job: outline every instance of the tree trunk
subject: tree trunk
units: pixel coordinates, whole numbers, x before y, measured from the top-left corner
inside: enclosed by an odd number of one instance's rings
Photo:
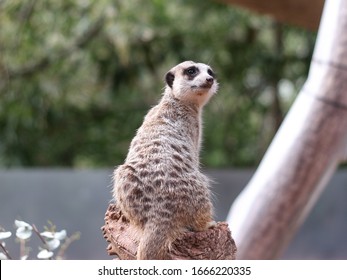
[[[238,259],[272,259],[278,257],[306,217],[337,167],[346,151],[347,135],[347,1],[339,0],[328,0],[325,5],[321,24],[312,61],[308,79],[269,148],[254,176],[232,206],[228,219],[238,248]]]

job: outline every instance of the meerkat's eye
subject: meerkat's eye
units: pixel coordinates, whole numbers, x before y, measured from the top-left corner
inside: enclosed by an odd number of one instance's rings
[[[194,76],[198,73],[198,69],[194,66],[188,68],[184,71],[186,75],[190,76]]]
[[[195,74],[196,73],[196,69],[195,68],[191,68],[187,70],[187,73],[191,75]]]
[[[207,71],[210,76],[215,77],[215,73],[210,69],[207,70],[209,71]]]

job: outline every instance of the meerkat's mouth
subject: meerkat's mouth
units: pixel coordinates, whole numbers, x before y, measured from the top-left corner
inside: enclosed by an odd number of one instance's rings
[[[200,88],[210,89],[212,86],[212,84],[210,83],[205,83],[201,85]]]
[[[213,86],[212,85],[211,83],[204,83],[198,86],[196,85],[191,86],[191,89],[209,89]]]

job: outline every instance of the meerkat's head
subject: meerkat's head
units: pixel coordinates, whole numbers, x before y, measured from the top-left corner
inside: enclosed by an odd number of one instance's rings
[[[172,94],[176,98],[180,100],[185,101],[196,104],[201,107],[205,105],[213,95],[217,92],[218,86],[214,73],[210,66],[202,63],[196,63],[192,61],[185,61],[172,68],[165,76],[166,84],[167,84],[165,93]]]

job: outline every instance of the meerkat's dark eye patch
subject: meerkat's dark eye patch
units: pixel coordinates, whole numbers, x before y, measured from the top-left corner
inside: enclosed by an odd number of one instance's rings
[[[208,69],[207,73],[214,78],[215,78],[215,73],[210,69]]]
[[[192,79],[199,74],[199,70],[196,66],[192,66],[184,70],[184,75],[187,75],[189,79]]]

